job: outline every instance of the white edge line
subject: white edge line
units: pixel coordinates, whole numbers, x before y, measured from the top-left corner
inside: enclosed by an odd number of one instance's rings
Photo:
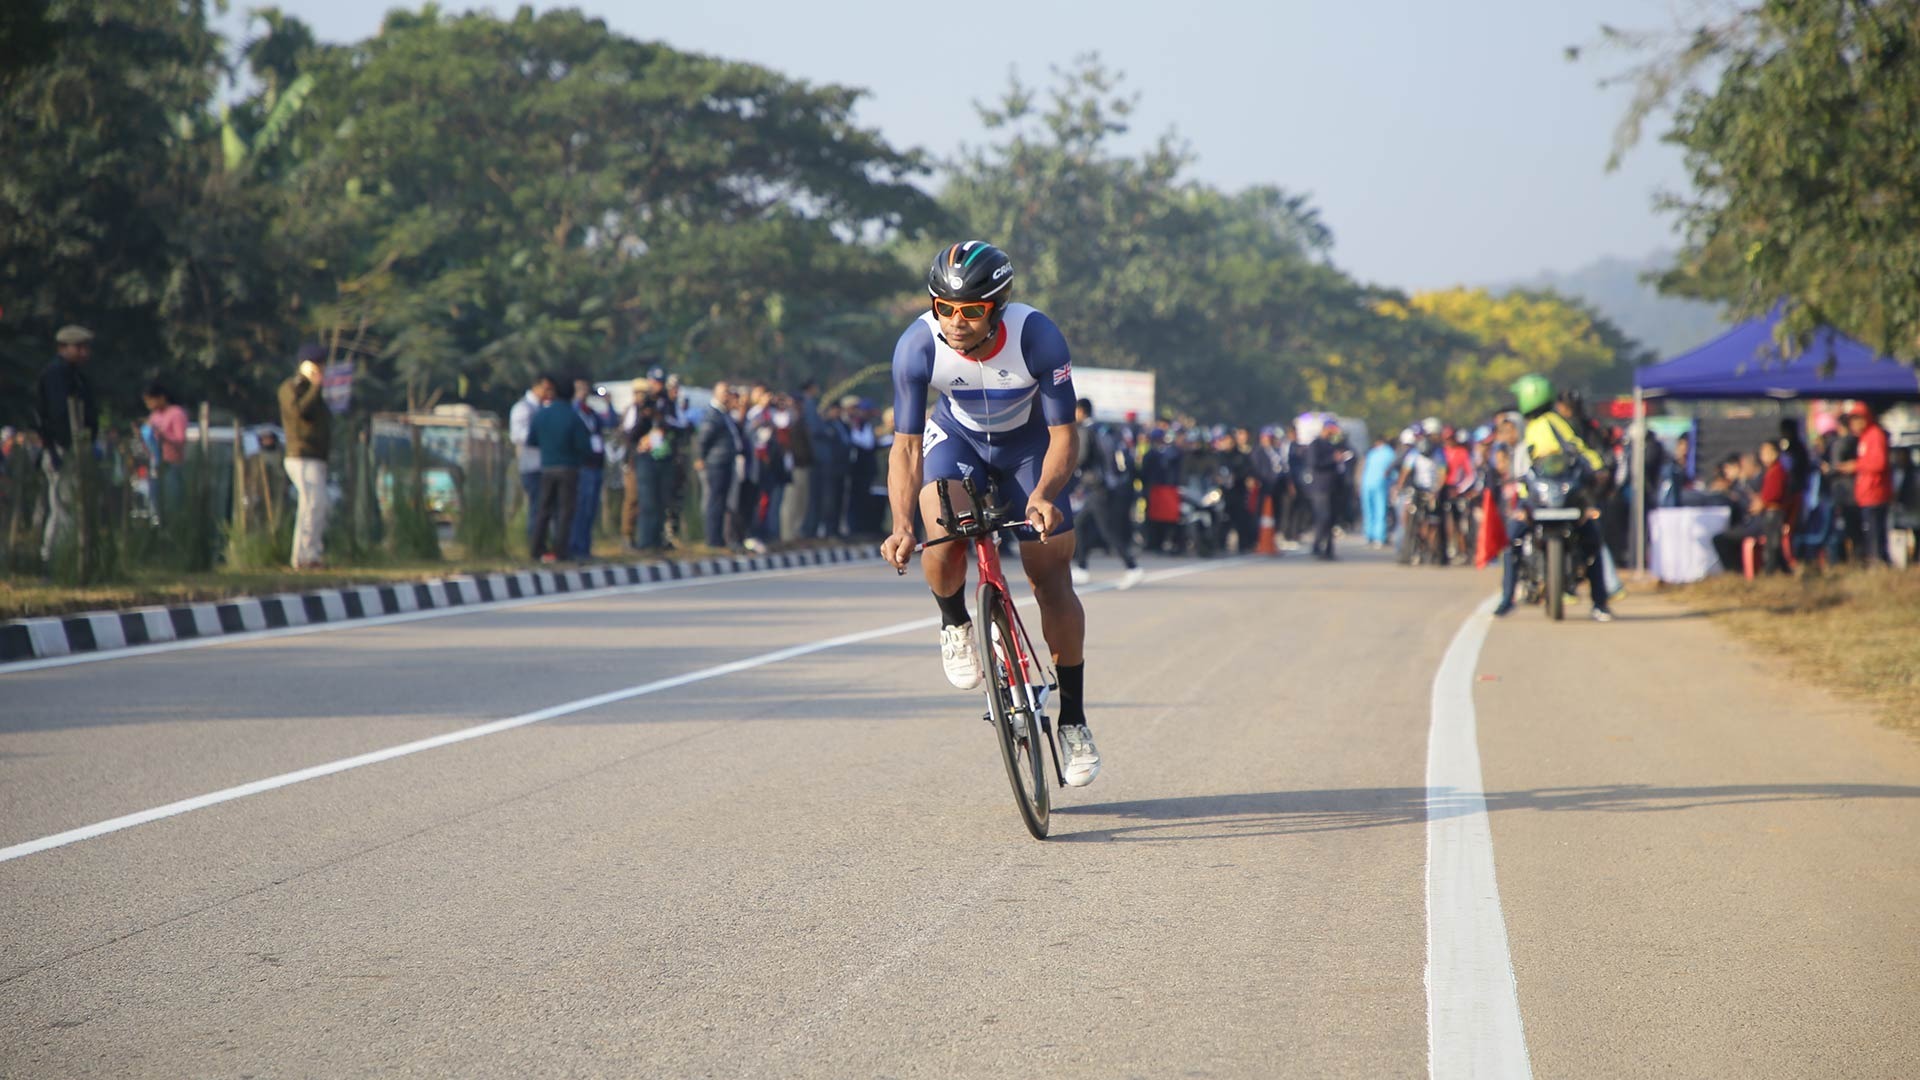
[[[322,777],[486,736],[609,704],[820,652],[930,627],[938,623],[937,615],[795,646],[675,676],[621,689],[246,783],[28,841],[0,849],[0,863],[211,806]],[[1239,559],[1222,559],[1207,564],[1152,573],[1147,580],[1167,580],[1233,564]],[[674,585],[726,582],[744,574],[670,583]],[[1114,590],[1116,584],[1111,582],[1076,590],[1081,594]],[[437,611],[388,618],[399,621],[434,616]],[[620,590],[608,590],[576,597],[606,596]],[[843,569],[847,564],[829,564],[820,568]],[[1028,596],[1021,603],[1031,604],[1034,597]],[[363,620],[343,625],[366,625]],[[628,586],[626,592],[644,587]],[[232,635],[236,638],[262,635]]]
[[[1498,597],[1490,595],[1469,614],[1450,643],[1433,680],[1426,782],[1427,830],[1426,903],[1429,1076],[1434,1080],[1526,1080],[1531,1074],[1508,939],[1497,890],[1491,836],[1478,751],[1473,692],[1478,659]]]
[[[858,562],[800,569],[667,580],[560,593],[556,592],[427,610],[413,610],[326,623],[223,634],[136,646],[101,652],[80,653],[0,664],[0,678],[15,673],[122,659],[157,653],[222,646],[278,637],[343,630],[462,615],[478,615],[532,605],[576,601],[697,586],[717,585],[829,569],[852,569]],[[336,588],[374,590],[379,586],[344,586]],[[206,602],[210,604],[230,603],[245,598]]]

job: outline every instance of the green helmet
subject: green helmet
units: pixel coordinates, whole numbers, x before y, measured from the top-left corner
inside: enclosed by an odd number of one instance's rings
[[[1531,414],[1548,406],[1553,401],[1553,392],[1551,383],[1545,376],[1535,373],[1531,373],[1518,378],[1509,387],[1515,396],[1518,408],[1524,414]]]

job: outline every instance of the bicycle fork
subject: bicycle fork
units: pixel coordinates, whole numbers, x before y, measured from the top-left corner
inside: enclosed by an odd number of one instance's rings
[[[1036,723],[1041,736],[1051,747],[1052,770],[1059,788],[1066,786],[1059,747],[1045,704],[1049,694],[1057,689],[1057,683],[1033,682],[1027,668],[1030,664],[1021,664],[1020,677],[1027,690],[1026,698],[1027,704],[1009,703],[1009,714],[1013,719],[1017,736],[1027,736],[1034,730]],[[1003,665],[1009,672],[1014,671],[1016,654],[1000,639],[998,627],[994,626],[989,629],[993,648],[1002,655],[988,659]],[[991,711],[983,713],[983,721],[992,724]]]

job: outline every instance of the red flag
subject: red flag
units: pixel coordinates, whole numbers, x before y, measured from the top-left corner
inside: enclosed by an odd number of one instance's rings
[[[1493,561],[1498,559],[1509,542],[1503,515],[1499,511],[1495,491],[1490,486],[1484,493],[1482,504],[1483,516],[1475,556],[1475,568],[1483,568]]]

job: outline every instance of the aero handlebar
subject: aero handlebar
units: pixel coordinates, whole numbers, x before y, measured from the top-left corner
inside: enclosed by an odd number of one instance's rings
[[[1038,528],[1032,521],[1012,516],[1002,509],[991,505],[993,490],[989,487],[988,500],[983,501],[973,479],[965,478],[960,482],[973,505],[965,517],[955,512],[949,490],[949,480],[934,481],[941,511],[939,522],[947,531],[946,536],[917,543],[911,551],[918,553],[935,546],[961,540],[982,539],[1004,530],[1022,527]],[[1047,537],[1042,531],[1039,542],[1046,543]],[[896,573],[905,574],[904,567],[899,567]]]

